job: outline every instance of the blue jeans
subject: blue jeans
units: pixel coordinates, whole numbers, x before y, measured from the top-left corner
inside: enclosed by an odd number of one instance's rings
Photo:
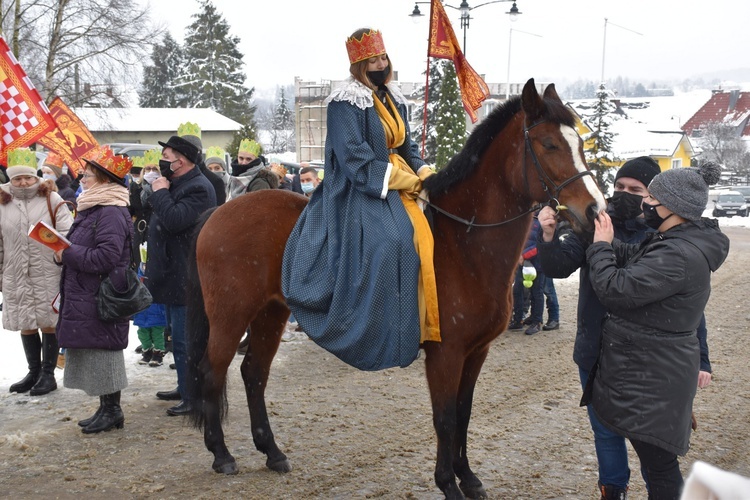
[[[607,428],[599,421],[590,405],[588,405],[587,410],[595,441],[595,447],[599,469],[599,482],[603,485],[611,485],[623,489],[628,486],[630,475],[627,452],[626,442],[624,437],[617,434]],[[585,388],[590,373],[579,367],[579,371],[582,387]]]
[[[546,297],[546,305],[548,313],[548,321],[559,321],[559,305],[553,278],[545,277],[543,292]]]
[[[178,385],[178,389],[184,401],[187,393],[185,389],[186,368],[187,360],[187,351],[185,331],[186,313],[186,307],[181,305],[166,305],[166,315],[168,324],[170,325],[172,338],[172,349],[177,373]]]

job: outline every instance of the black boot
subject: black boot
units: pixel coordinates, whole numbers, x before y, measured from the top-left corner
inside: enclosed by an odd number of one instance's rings
[[[124,426],[124,415],[120,406],[120,398],[121,392],[119,391],[114,393],[101,396],[102,404],[102,409],[99,415],[87,426],[82,429],[82,432],[86,434],[97,433],[104,431],[108,431],[113,428],[122,429]]]
[[[627,500],[627,487],[623,489],[619,487],[611,485],[603,485],[599,482],[599,486],[601,494],[601,500]]]
[[[30,390],[30,395],[35,396],[44,395],[57,389],[57,385],[54,372],[56,367],[59,350],[57,339],[55,333],[42,333],[42,368],[41,373],[37,382]]]
[[[78,426],[85,427],[89,425],[101,414],[104,404],[103,400],[103,396],[99,396],[100,403],[99,407],[96,411],[91,417],[78,421]]]
[[[42,343],[38,333],[30,335],[21,335],[22,343],[27,361],[29,372],[22,380],[10,386],[10,392],[24,393],[30,390],[37,382],[41,369],[41,355]]]

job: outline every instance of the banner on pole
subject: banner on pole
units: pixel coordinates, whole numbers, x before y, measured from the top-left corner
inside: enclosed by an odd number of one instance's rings
[[[29,146],[56,126],[48,109],[40,95],[15,57],[3,37],[0,35],[0,163],[6,166],[8,150]]]
[[[484,100],[488,98],[490,94],[489,88],[484,81],[469,64],[461,50],[451,24],[440,0],[431,0],[430,30],[428,56],[443,59],[451,59],[455,67],[461,93],[463,106],[474,124],[477,120],[476,111]]]
[[[81,119],[57,96],[49,105],[50,112],[57,126],[37,141],[43,146],[59,155],[72,171],[71,177],[75,177],[79,170],[85,169],[85,163],[82,158],[84,154],[98,146],[97,142]]]

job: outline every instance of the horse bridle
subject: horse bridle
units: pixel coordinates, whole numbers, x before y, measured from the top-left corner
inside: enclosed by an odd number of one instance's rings
[[[524,126],[524,140],[525,144],[523,177],[526,190],[530,190],[528,179],[526,163],[526,153],[528,152],[534,166],[536,170],[544,191],[549,196],[549,201],[545,204],[536,204],[521,214],[497,223],[486,223],[482,224],[473,222],[477,216],[473,216],[470,221],[457,216],[440,208],[429,201],[420,197],[420,200],[424,202],[435,211],[453,220],[461,223],[467,226],[467,234],[473,227],[482,228],[488,228],[501,226],[515,221],[548,205],[551,206],[554,202],[554,210],[559,214],[561,204],[558,199],[559,193],[566,187],[573,182],[587,175],[595,176],[593,172],[589,170],[580,172],[565,180],[559,185],[544,171],[532,146],[529,134],[530,130],[546,121],[547,120],[541,120],[529,126]],[[552,192],[549,191],[551,186]]]

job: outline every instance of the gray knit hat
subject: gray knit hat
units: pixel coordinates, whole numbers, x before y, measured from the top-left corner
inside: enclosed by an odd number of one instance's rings
[[[227,171],[226,163],[224,159],[219,157],[213,156],[211,157],[206,158],[205,162],[204,162],[206,166],[213,164],[217,164],[221,166],[223,170]]]
[[[697,167],[675,168],[665,171],[654,177],[648,187],[650,194],[669,210],[678,215],[688,220],[699,220],[708,202],[708,195],[709,185],[717,183],[720,179],[721,169],[719,165],[712,162],[707,162]]]

